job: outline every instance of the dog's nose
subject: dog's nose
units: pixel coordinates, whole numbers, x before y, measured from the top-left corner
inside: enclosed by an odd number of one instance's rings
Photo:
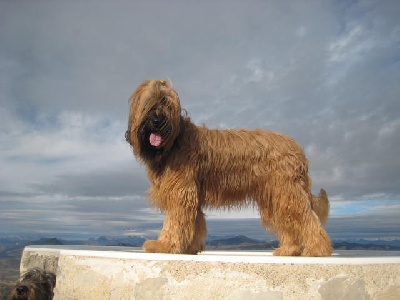
[[[25,285],[20,285],[22,286],[18,286],[16,289],[18,295],[21,295],[27,293],[28,289],[29,288]]]
[[[153,121],[152,119],[153,125],[153,126],[158,127],[160,123],[160,120],[158,116],[154,116]]]

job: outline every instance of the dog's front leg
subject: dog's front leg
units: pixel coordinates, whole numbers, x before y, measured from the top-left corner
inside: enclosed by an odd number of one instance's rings
[[[200,249],[192,249],[191,245],[192,245],[194,237],[197,236],[196,231],[196,223],[199,223],[198,218],[204,218],[203,214],[199,215],[197,209],[181,207],[173,211],[167,212],[164,222],[162,230],[159,236],[158,240],[149,240],[144,243],[143,248],[146,252],[161,253],[170,253],[181,254],[185,253],[190,254],[195,254],[204,248],[198,247]]]
[[[201,208],[202,196],[196,183],[192,176],[188,176],[191,170],[180,169],[175,171],[168,170],[163,174],[163,178],[158,182],[154,181],[150,189],[150,195],[153,204],[159,207],[166,215],[158,240],[152,240],[144,242],[143,249],[148,252],[166,253],[187,254],[196,254],[204,250],[204,246],[207,232],[205,216]]]

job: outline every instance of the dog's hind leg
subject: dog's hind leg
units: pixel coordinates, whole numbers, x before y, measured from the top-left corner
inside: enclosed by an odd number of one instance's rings
[[[283,226],[277,225],[275,231],[278,236],[280,247],[275,249],[273,253],[276,256],[300,256],[302,252],[301,245],[298,236],[295,231],[291,228],[287,226]]]
[[[311,211],[305,226],[302,229],[302,237],[304,248],[302,252],[302,256],[314,256],[318,257],[323,256],[330,256],[333,251],[331,241],[326,231],[323,227],[317,215],[314,211]]]
[[[290,221],[286,220],[288,214],[282,211],[285,207],[285,205],[281,203],[287,200],[285,199],[280,199],[279,193],[271,191],[271,187],[265,187],[267,188],[259,187],[263,192],[259,195],[255,195],[260,214],[262,226],[266,229],[267,232],[272,232],[276,234],[280,243],[280,247],[274,250],[274,255],[285,256],[297,256],[301,255],[301,244],[298,238],[299,234],[296,234]],[[279,206],[283,205],[283,209]]]
[[[286,183],[285,189],[277,190],[273,203],[274,207],[273,226],[277,233],[280,243],[280,247],[274,251],[274,255],[293,255],[316,256],[329,256],[332,252],[331,242],[318,217],[312,209],[310,202],[311,194],[306,192],[303,185],[299,182]]]

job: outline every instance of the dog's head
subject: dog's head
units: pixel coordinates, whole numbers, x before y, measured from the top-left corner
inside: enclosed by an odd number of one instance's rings
[[[53,299],[53,290],[56,284],[56,279],[55,274],[38,268],[33,268],[24,273],[19,280],[15,286],[11,293],[7,299],[10,300],[48,300]]]
[[[130,108],[128,126],[125,136],[126,140],[132,147],[135,155],[144,161],[160,159],[170,151],[180,130],[181,114],[181,108],[179,98],[177,92],[172,88],[172,84],[168,81],[162,80],[148,80],[139,85],[130,98]]]

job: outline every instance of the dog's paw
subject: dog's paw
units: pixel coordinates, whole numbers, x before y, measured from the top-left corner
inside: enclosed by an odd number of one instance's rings
[[[333,252],[333,250],[331,246],[329,245],[325,245],[325,248],[322,244],[320,247],[311,249],[310,248],[306,248],[304,249],[302,254],[303,256],[316,257],[322,257],[331,256]]]
[[[146,252],[155,253],[178,253],[180,252],[176,250],[169,246],[164,242],[157,240],[148,240],[143,244],[143,248]]]
[[[160,242],[156,240],[148,240],[144,242],[143,246],[143,250],[145,250],[147,252],[154,253],[158,253],[163,251],[160,251],[161,247],[160,246]]]
[[[143,248],[146,252],[153,253],[161,253],[182,254],[196,254],[202,251],[204,251],[204,246],[199,245],[195,246],[190,246],[185,249],[181,249],[174,247],[173,247],[169,244],[163,241],[157,240],[148,240],[143,244]]]
[[[292,246],[290,247],[284,247],[276,248],[273,253],[274,256],[300,256],[301,254],[301,250],[299,246]]]
[[[202,244],[200,245],[191,245],[184,250],[183,252],[184,254],[188,254],[195,255],[205,250],[205,246]]]

